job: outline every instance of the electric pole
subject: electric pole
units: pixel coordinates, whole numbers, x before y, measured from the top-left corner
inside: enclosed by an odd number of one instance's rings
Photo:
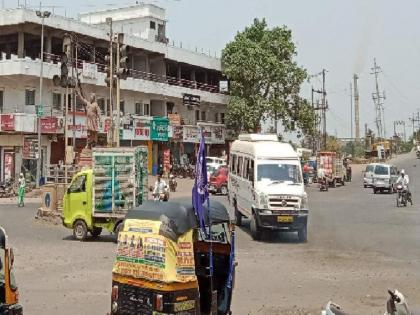
[[[376,115],[375,121],[377,129],[378,134],[378,138],[386,138],[385,127],[384,113],[383,100],[385,100],[385,92],[379,93],[378,75],[381,71],[381,68],[377,65],[376,60],[376,58],[374,58],[374,66],[371,73],[375,76],[375,91],[372,95],[375,107],[375,111]]]
[[[358,79],[359,77],[355,73],[353,77],[354,83],[354,105],[355,133],[355,138],[356,142],[360,142],[360,123],[359,110],[360,112],[359,105],[359,96],[358,83]]]
[[[350,139],[353,140],[353,95],[352,88],[353,90],[352,84],[350,81],[350,133]]]

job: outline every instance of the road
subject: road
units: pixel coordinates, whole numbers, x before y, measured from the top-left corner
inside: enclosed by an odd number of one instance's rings
[[[372,190],[363,188],[361,182],[361,166],[354,166],[354,181],[346,186],[319,193],[315,186],[308,188],[310,201],[309,242],[300,245],[293,234],[277,234],[270,242],[256,242],[251,239],[247,222],[237,233],[237,259],[239,263],[233,305],[233,314],[319,314],[322,306],[331,299],[340,304],[352,314],[383,314],[387,288],[398,288],[414,303],[420,304],[420,292],[417,288],[420,278],[420,215],[418,206],[399,208],[395,207],[395,195],[373,195]],[[70,230],[34,219],[37,205],[29,204],[22,208],[0,204],[0,225],[6,227],[15,250],[15,270],[25,314],[63,314],[105,314],[109,311],[112,267],[115,246],[110,236],[103,236],[98,240],[79,242],[72,240]],[[420,163],[411,152],[392,161],[409,174],[415,203],[420,201],[420,184],[416,183],[419,173]],[[180,194],[188,194],[192,182],[183,182]],[[214,197],[225,202],[225,197]]]

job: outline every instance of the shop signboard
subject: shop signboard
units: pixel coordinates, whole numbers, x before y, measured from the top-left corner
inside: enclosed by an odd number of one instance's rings
[[[169,121],[172,126],[179,125],[181,124],[181,118],[179,114],[168,114],[168,117]]]
[[[24,136],[23,146],[22,155],[23,159],[37,159],[38,155],[38,141],[37,136],[29,135],[25,135],[27,136]]]
[[[41,118],[41,130],[42,134],[57,134],[61,128],[63,126],[60,126],[60,119],[57,117],[45,117]]]
[[[15,131],[15,118],[14,114],[3,114],[0,116],[1,126],[1,131]]]
[[[151,139],[157,141],[161,141],[165,142],[168,141],[168,124],[169,122],[167,118],[158,117],[154,117],[151,123]]]
[[[73,136],[73,131],[75,131],[75,137],[79,139],[83,139],[87,138],[87,118],[86,113],[78,112],[75,113],[75,123],[73,123],[73,113],[69,112],[68,116],[67,117],[67,137],[72,138]]]
[[[18,132],[31,133],[36,133],[37,131],[37,116],[33,114],[20,113],[16,113],[14,118],[14,123],[15,125],[14,130]]]
[[[172,141],[182,141],[183,139],[183,127],[185,126],[172,126]]]
[[[122,132],[122,139],[125,140],[141,140],[145,141],[150,140],[150,120],[137,117],[132,117],[130,123],[131,124],[124,124],[124,126]]]
[[[90,63],[83,61],[83,65],[82,74],[84,78],[93,79],[97,79],[97,65],[93,63]]]
[[[7,179],[14,177],[14,154],[11,152],[5,152],[4,155],[4,177]]]
[[[211,143],[216,144],[224,144],[225,142],[225,127],[223,126],[212,126],[212,130]]]
[[[184,124],[183,129],[183,142],[190,143],[199,143],[200,137],[200,128],[197,126],[185,126]]]

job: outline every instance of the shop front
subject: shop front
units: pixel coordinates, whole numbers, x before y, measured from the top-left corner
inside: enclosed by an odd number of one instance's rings
[[[154,175],[157,174],[160,169],[166,173],[169,173],[170,157],[171,155],[169,141],[169,122],[168,118],[164,117],[153,117],[151,124],[151,140],[153,141],[152,156],[152,172]]]

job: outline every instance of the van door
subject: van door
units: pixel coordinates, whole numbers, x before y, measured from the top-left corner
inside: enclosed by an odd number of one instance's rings
[[[66,196],[66,216],[69,216],[69,220],[72,224],[77,219],[83,219],[89,227],[91,224],[91,210],[90,208],[91,202],[89,202],[89,195],[87,189],[87,174],[81,174],[74,178],[70,186],[67,191]]]
[[[251,164],[251,159],[247,157],[239,157],[238,164],[241,167],[239,173],[240,174],[239,179],[239,192],[242,211],[248,216],[251,216],[252,214],[253,198],[252,200],[253,192],[253,187],[252,183],[249,179],[249,168]]]

